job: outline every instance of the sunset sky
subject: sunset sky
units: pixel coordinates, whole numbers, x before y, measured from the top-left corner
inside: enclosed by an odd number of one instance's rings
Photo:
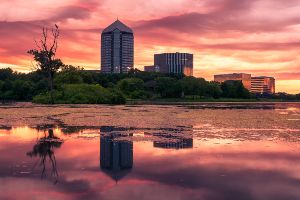
[[[135,67],[142,69],[144,65],[153,65],[153,54],[165,52],[186,52],[194,54],[194,76],[203,77],[209,80],[213,80],[213,74],[239,72],[251,73],[255,75],[274,76],[277,80],[277,92],[283,91],[291,93],[300,93],[300,0],[159,0],[43,0],[0,0],[0,68],[9,67],[19,71],[30,71],[33,65],[31,56],[25,53],[28,50],[35,47],[34,40],[40,37],[42,27],[58,24],[61,30],[60,42],[58,55],[64,63],[83,67],[87,69],[100,69],[100,38],[102,30],[118,18],[133,29],[135,36]]]

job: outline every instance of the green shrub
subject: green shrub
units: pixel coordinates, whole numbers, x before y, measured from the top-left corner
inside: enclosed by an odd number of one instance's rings
[[[50,104],[51,102],[50,93],[48,92],[44,92],[46,93],[42,93],[38,95],[34,96],[32,102],[35,103],[46,104]],[[54,91],[53,94],[53,96],[56,101],[55,103],[59,103],[59,102],[62,97],[62,92],[58,91]]]
[[[144,89],[144,81],[142,79],[136,78],[126,78],[124,79],[123,79],[117,83],[118,86],[121,91],[125,93],[129,93],[133,91],[142,90]]]
[[[161,97],[164,98],[176,98],[181,97],[182,93],[182,87],[179,81],[173,78],[167,77],[160,77],[156,79],[156,86],[155,88],[156,92],[160,93]]]
[[[125,103],[125,99],[121,93],[122,92],[113,91],[106,89],[99,85],[79,84],[68,84],[62,86],[61,90],[54,92],[54,97],[55,103],[66,104],[121,104]],[[33,102],[46,104],[50,103],[50,96],[49,92],[44,94],[38,95],[33,98]]]
[[[147,94],[145,91],[144,85],[144,81],[142,79],[136,78],[127,78],[120,80],[117,84],[117,88],[121,91],[128,97],[132,99],[143,99],[147,98]]]

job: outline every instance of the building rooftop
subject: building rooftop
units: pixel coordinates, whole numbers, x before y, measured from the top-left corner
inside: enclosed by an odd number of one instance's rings
[[[116,20],[116,21],[103,30],[102,34],[103,33],[107,33],[112,32],[117,29],[121,31],[122,32],[133,33],[132,29],[127,26],[119,20]]]
[[[172,52],[166,53],[167,52],[163,53],[157,53],[153,55],[158,55],[171,54],[187,54],[194,55],[192,53],[178,52]]]
[[[235,75],[251,75],[247,73],[229,73],[227,74],[215,74],[215,76],[222,76]]]
[[[252,77],[253,79],[258,78],[269,78],[274,79],[274,77],[266,76],[255,76],[257,77]]]

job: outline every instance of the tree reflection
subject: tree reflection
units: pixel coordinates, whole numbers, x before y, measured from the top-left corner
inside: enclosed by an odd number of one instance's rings
[[[58,181],[58,176],[57,165],[54,150],[56,148],[60,148],[63,142],[64,141],[55,136],[52,129],[48,129],[48,136],[45,136],[37,140],[37,143],[33,146],[33,150],[29,152],[27,152],[27,155],[31,157],[39,157],[39,159],[35,165],[34,164],[34,168],[38,162],[42,168],[41,179],[42,177],[42,179],[46,177],[47,161],[51,163],[51,176],[54,180],[55,185]]]

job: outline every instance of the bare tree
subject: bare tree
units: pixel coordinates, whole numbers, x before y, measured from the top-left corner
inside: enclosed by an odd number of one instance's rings
[[[42,32],[42,37],[43,38],[38,41],[35,40],[36,48],[28,51],[29,54],[33,55],[34,59],[37,63],[37,69],[47,74],[48,80],[48,90],[50,93],[50,101],[53,105],[54,101],[53,92],[54,88],[54,84],[53,79],[54,79],[54,75],[63,65],[62,61],[61,60],[56,58],[56,54],[58,47],[58,40],[60,33],[59,28],[55,23],[55,27],[50,30],[47,28],[43,27]]]

